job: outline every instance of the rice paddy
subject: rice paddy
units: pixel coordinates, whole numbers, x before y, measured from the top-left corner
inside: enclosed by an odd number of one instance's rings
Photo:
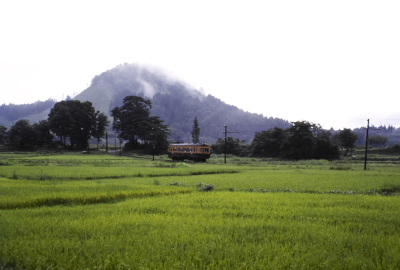
[[[3,153],[0,169],[0,269],[299,269],[400,269],[400,166],[396,164],[373,164],[364,172],[361,165],[356,163],[337,164],[326,161],[280,162],[268,160],[239,159],[225,165],[215,158],[206,163],[174,163],[163,157],[157,157],[156,161],[143,157],[116,157],[105,155],[60,154],[56,155],[14,154]],[[200,187],[211,184],[214,188],[210,192],[201,191]],[[343,171],[338,166],[347,167]]]

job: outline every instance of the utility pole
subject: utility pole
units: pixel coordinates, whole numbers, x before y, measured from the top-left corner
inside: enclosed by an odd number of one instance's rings
[[[116,151],[117,149],[117,136],[116,132],[114,132],[115,138],[114,146],[116,147],[114,147]]]
[[[366,137],[365,146],[365,155],[364,166],[364,170],[368,169],[367,168],[367,155],[368,149],[369,133],[369,119],[367,119]]]
[[[226,153],[227,151],[226,152],[227,148],[226,150],[227,144],[227,133],[240,133],[238,132],[228,132],[227,127],[227,125],[224,125],[224,129],[223,133],[225,133],[224,149],[224,162],[226,165]]]
[[[105,136],[106,134],[106,153],[108,153],[108,132],[106,132]]]
[[[153,126],[152,128],[153,137],[152,150],[152,161],[156,160],[155,159],[155,131]]]
[[[227,125],[224,125],[225,140],[224,141],[224,164],[226,164],[226,154],[227,138]]]

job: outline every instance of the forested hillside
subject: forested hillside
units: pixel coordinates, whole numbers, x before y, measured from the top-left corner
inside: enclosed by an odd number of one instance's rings
[[[175,94],[166,94],[158,93],[153,98],[153,106],[152,113],[155,115],[160,115],[172,129],[171,132],[171,139],[177,141],[182,141],[186,142],[191,140],[191,132],[194,118],[197,116],[201,130],[200,135],[201,141],[213,143],[218,138],[224,137],[224,125],[228,126],[228,132],[227,136],[241,139],[247,142],[251,141],[255,132],[275,127],[289,127],[289,122],[281,119],[272,117],[268,118],[261,115],[245,112],[234,106],[228,105],[222,101],[210,95],[200,99],[189,95],[177,90]]]
[[[197,117],[201,128],[200,137],[201,141],[212,143],[223,136],[224,125],[228,125],[228,131],[236,131],[227,135],[249,142],[253,137],[255,132],[278,126],[283,128],[288,127],[290,123],[282,119],[250,113],[228,104],[210,95],[206,96],[183,82],[169,77],[160,71],[133,64],[126,64],[118,66],[95,77],[92,81],[91,86],[74,98],[83,101],[91,101],[96,109],[109,115],[111,110],[117,106],[121,106],[124,96],[134,95],[153,100],[151,114],[160,117],[171,129],[170,140],[187,142],[191,140],[191,132],[194,118]]]
[[[8,127],[12,125],[16,121],[23,118],[28,119],[33,123],[41,120],[46,119],[50,109],[55,105],[56,101],[51,99],[44,101],[38,101],[34,103],[30,104],[24,104],[20,105],[8,104],[9,105],[4,104],[0,106],[0,126],[4,126]]]

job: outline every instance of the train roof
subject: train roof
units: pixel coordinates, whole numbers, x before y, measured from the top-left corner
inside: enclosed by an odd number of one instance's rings
[[[169,145],[172,146],[210,146],[209,144],[203,143],[196,143],[198,144],[194,143],[173,143]]]

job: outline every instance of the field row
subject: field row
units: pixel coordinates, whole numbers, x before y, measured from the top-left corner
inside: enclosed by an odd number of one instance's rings
[[[265,193],[276,192],[334,194],[395,195],[400,195],[400,170],[370,171],[342,171],[306,169],[280,169],[243,168],[235,172],[231,169],[223,169],[212,166],[206,169],[189,167],[177,170],[173,168],[127,168],[123,172],[116,168],[92,171],[90,167],[82,170],[76,168],[38,167],[18,167],[19,171],[24,172],[25,176],[20,177],[0,178],[0,209],[9,209],[66,204],[90,204],[120,201],[126,199],[145,196],[153,196],[159,194],[175,194],[183,192],[194,192],[198,190],[200,185],[212,184],[214,191]],[[10,172],[17,167],[11,166],[2,167],[2,172]],[[41,178],[34,175],[40,171]],[[46,173],[46,177],[42,177],[44,168]],[[43,180],[25,180],[30,178]],[[61,177],[60,169],[65,176]],[[122,177],[117,177],[119,172]]]
[[[6,267],[18,269],[81,269],[85,268],[108,269],[315,269],[323,268],[336,269],[396,269],[400,266],[399,201],[396,197],[271,193],[244,193],[212,192],[134,199],[114,204],[66,207],[60,206],[1,212],[0,260]]]

